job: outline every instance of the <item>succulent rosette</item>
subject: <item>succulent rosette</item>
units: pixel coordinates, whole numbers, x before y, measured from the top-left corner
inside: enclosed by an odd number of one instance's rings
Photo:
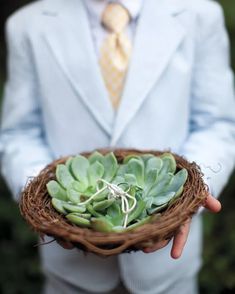
[[[111,152],[104,155],[98,152],[94,152],[87,158],[81,155],[70,157],[65,164],[58,164],[56,168],[56,180],[52,180],[47,183],[47,190],[52,199],[52,204],[55,209],[62,214],[72,223],[81,227],[91,228],[96,231],[103,232],[125,232],[152,221],[158,215],[162,212],[179,197],[183,194],[184,185],[188,177],[188,171],[184,168],[178,170],[174,156],[170,153],[165,153],[159,156],[155,156],[151,154],[135,155],[130,155],[126,157],[122,163],[118,163],[115,155]]]

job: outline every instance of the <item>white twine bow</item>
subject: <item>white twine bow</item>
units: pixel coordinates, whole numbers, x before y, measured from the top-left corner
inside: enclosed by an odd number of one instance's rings
[[[103,188],[100,189],[87,200],[81,203],[78,204],[81,205],[85,205],[92,201],[98,195],[106,190],[108,190],[110,193],[108,197],[110,199],[117,199],[115,200],[121,199],[121,209],[122,211],[125,215],[124,223],[123,227],[125,228],[127,227],[128,217],[131,212],[135,209],[137,202],[136,198],[133,196],[129,194],[116,184],[112,184],[102,179],[101,179],[97,182],[101,182],[105,184]],[[133,200],[133,203],[131,207],[130,207],[129,203],[128,198]],[[128,190],[129,191],[130,187]]]
[[[121,207],[122,211],[125,215],[124,224],[124,228],[126,228],[129,214],[134,210],[137,203],[137,201],[135,197],[129,194],[120,187],[118,185],[112,184],[102,179],[100,181],[104,183],[109,191],[110,192],[109,197],[110,199],[114,198],[115,199],[121,199]],[[129,205],[128,198],[133,200],[133,205],[130,207]]]

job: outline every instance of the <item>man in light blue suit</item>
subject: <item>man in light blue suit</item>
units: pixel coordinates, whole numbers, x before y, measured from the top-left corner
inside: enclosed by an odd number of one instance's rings
[[[122,0],[116,1],[126,8],[132,18],[126,30],[133,47],[128,72],[118,108],[114,110],[98,62],[100,47],[107,33],[99,20],[99,15],[107,3],[107,0],[42,0],[30,5],[22,9],[9,18],[6,28],[8,51],[8,78],[5,89],[2,117],[0,146],[2,173],[17,200],[29,176],[37,175],[43,167],[58,157],[104,147],[113,147],[165,150],[169,149],[200,165],[212,195],[218,197],[227,182],[234,167],[235,157],[235,105],[233,87],[233,76],[229,65],[228,40],[221,8],[215,2],[207,0]],[[45,293],[110,293],[118,284],[122,280],[131,293],[142,294],[174,293],[189,294],[197,293],[196,277],[201,264],[201,218],[199,213],[192,221],[189,235],[182,257],[176,260],[170,259],[169,254],[171,243],[163,248],[150,254],[141,252],[104,259],[95,256],[91,254],[85,256],[77,250],[66,250],[56,244],[41,247],[42,266],[47,279]],[[188,233],[189,225],[185,225],[182,236],[175,236],[181,246],[173,247],[173,257],[179,257]],[[219,210],[219,204],[209,195],[208,207],[213,211]],[[157,243],[152,252],[160,247]]]

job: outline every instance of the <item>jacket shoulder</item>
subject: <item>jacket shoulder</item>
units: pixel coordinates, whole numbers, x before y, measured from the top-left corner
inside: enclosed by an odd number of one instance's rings
[[[191,11],[196,17],[204,22],[212,22],[223,19],[224,15],[222,7],[219,3],[213,0],[192,0],[188,1],[184,1],[187,8],[187,10]]]
[[[43,1],[36,1],[36,2],[26,5],[17,10],[8,17],[7,22],[10,26],[14,26],[16,28],[20,27],[23,25],[29,25],[35,18],[39,14],[42,12],[45,5],[44,5]]]
[[[225,31],[225,26],[224,13],[221,5],[217,2],[213,0],[174,0],[181,4],[184,9],[183,11],[187,11],[187,14],[182,13],[182,23],[186,26],[193,30],[195,33],[193,34],[198,41],[199,42],[203,42],[203,40],[208,40],[212,36],[218,33],[218,34]],[[184,15],[187,15],[188,17],[184,19]]]
[[[42,15],[54,15],[52,14],[56,12],[57,7],[59,7],[62,0],[39,0],[27,5],[26,5],[19,9],[9,16],[6,22],[6,28],[7,32],[9,31],[13,31],[17,34],[30,32],[31,31],[35,29],[35,27],[39,27],[41,24],[43,27],[43,20]]]

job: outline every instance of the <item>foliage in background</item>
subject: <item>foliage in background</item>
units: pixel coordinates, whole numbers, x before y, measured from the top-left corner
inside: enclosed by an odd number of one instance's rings
[[[222,201],[223,209],[220,214],[215,216],[208,213],[204,215],[204,251],[203,255],[204,259],[204,265],[200,274],[200,279],[201,293],[206,294],[224,294],[235,293],[235,232],[234,228],[235,218],[234,210],[235,204],[235,200],[234,196],[235,192],[235,187],[233,183],[235,182],[235,175],[233,175],[228,186],[222,194],[220,200]]]
[[[34,246],[38,241],[36,235],[29,229],[20,216],[17,205],[11,199],[9,191],[1,179],[0,182],[0,280],[0,293],[5,294],[39,294],[42,284],[43,278],[40,272],[39,261],[37,250]],[[224,294],[235,293],[235,232],[234,228],[235,218],[234,210],[235,204],[235,199],[233,195],[235,194],[235,174],[231,180],[229,185],[222,194],[221,198],[224,209],[221,214],[217,216],[205,213],[204,220],[204,265],[200,274],[201,294]],[[3,41],[3,23],[7,15],[12,11],[30,1],[22,0],[1,0],[0,5],[0,66],[4,69],[5,57],[5,53]],[[235,70],[235,0],[221,0],[220,2],[224,8],[231,41],[232,63]],[[0,71],[0,97],[1,95],[1,76],[4,76],[4,71]]]

